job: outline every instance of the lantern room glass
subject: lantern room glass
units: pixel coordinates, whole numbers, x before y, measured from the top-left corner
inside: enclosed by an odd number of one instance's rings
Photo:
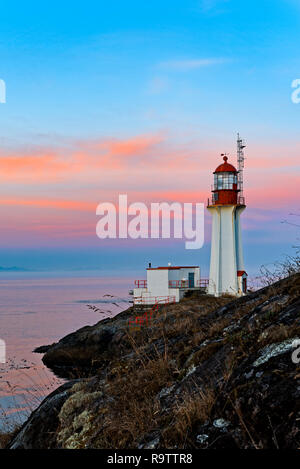
[[[229,172],[226,172],[222,173],[218,173],[214,174],[214,190],[232,190],[237,188],[233,186],[235,185],[236,187],[237,183],[237,175],[234,173]]]

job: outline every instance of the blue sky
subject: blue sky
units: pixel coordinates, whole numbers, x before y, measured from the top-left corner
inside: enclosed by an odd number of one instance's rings
[[[199,148],[199,171],[207,158],[205,151],[210,151],[211,168],[199,178],[199,193],[209,192],[211,173],[218,162],[218,154],[225,150],[234,154],[235,135],[238,130],[248,142],[249,158],[288,159],[287,167],[281,166],[274,175],[274,184],[278,184],[281,174],[285,175],[280,191],[290,190],[289,183],[299,172],[292,159],[296,160],[299,147],[300,106],[291,102],[291,82],[300,76],[299,34],[300,28],[300,3],[293,0],[230,0],[166,1],[60,2],[55,0],[47,4],[34,1],[6,3],[1,9],[0,24],[0,78],[5,80],[7,88],[7,103],[0,105],[0,135],[2,152],[26,157],[28,152],[63,151],[79,141],[89,142],[101,139],[127,140],[142,135],[164,135],[164,145],[194,154]],[[38,244],[46,248],[30,258],[35,246],[30,245],[31,227],[42,219],[44,227],[48,223],[52,230],[69,217],[69,212],[59,215],[54,223],[53,213],[20,207],[8,214],[8,209],[0,205],[0,211],[6,230],[0,242],[1,264],[17,265],[16,252],[21,263],[43,267],[82,265],[84,259],[91,259],[87,264],[92,265],[96,240],[91,236],[77,241],[82,253],[72,256],[68,250],[69,236],[76,221],[73,215],[63,237],[58,251],[58,243],[43,233]],[[178,190],[182,193],[190,190],[189,177],[182,184],[177,174],[172,188],[172,164],[169,177],[133,178],[130,183],[130,173],[99,175],[98,182],[88,180],[25,181],[18,174],[15,180],[2,176],[0,164],[0,199],[34,199],[92,200],[96,204],[100,201],[96,194],[105,187],[109,198],[112,192],[130,190],[141,181],[148,191]],[[280,254],[289,251],[297,233],[285,229],[279,222],[292,210],[298,210],[298,201],[292,191],[289,200],[277,207],[267,186],[265,203],[273,209],[269,224],[251,226],[254,211],[266,209],[252,194],[252,205],[245,214],[245,244],[249,264],[255,257],[257,266],[263,252],[268,262],[274,255],[274,247],[270,248],[268,238],[274,245],[273,232],[278,230],[276,251]],[[256,178],[255,171],[260,171],[260,164],[249,170],[249,191],[262,191],[268,168]],[[182,261],[192,255],[177,247],[172,255]],[[111,261],[109,251],[102,255],[107,266]],[[123,267],[127,261],[126,253],[120,251]],[[84,245],[92,250],[90,257],[82,251]],[[209,245],[203,255],[207,266]],[[37,242],[36,234],[32,232],[32,245]],[[16,235],[16,227],[20,227],[19,239]],[[194,178],[193,191],[198,189]],[[139,256],[135,263],[137,269],[140,262]],[[149,255],[155,256],[149,245]],[[88,222],[94,223],[91,213]]]
[[[54,1],[46,5],[35,2],[14,2],[3,7],[0,20],[1,40],[0,49],[2,78],[7,82],[7,104],[0,114],[2,135],[14,139],[35,138],[37,134],[87,135],[135,132],[173,126],[208,130],[215,126],[220,127],[220,115],[226,113],[222,128],[224,134],[239,126],[258,137],[276,135],[279,129],[291,135],[298,129],[299,110],[289,101],[291,81],[300,74],[300,58],[298,48],[300,20],[300,4],[295,1],[185,1],[153,1],[149,2],[124,1],[75,3]],[[288,111],[291,118],[287,123],[284,113]],[[206,61],[212,65],[200,65]]]

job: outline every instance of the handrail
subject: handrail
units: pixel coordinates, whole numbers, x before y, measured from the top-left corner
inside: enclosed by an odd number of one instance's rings
[[[189,285],[189,281],[187,280],[169,280],[169,287],[172,288],[179,288],[188,287]]]
[[[175,303],[176,301],[176,297],[174,296],[158,296],[148,297],[144,297],[140,296],[142,297],[135,297],[134,300],[134,304],[166,304]]]
[[[147,280],[135,280],[135,282],[134,283],[137,288],[147,288]]]
[[[128,325],[129,323],[129,328],[132,330],[140,330],[141,326],[145,324],[147,325],[151,322],[153,313],[158,311],[158,305],[157,303],[152,306],[150,310],[148,310],[143,314],[139,316],[137,316],[133,319],[129,318]]]
[[[208,207],[216,205],[224,205],[222,204],[223,203],[219,204],[217,199],[212,198],[208,198],[207,201],[207,207]],[[245,197],[243,196],[238,196],[237,199],[237,205],[245,205]],[[232,204],[227,204],[230,205],[234,205]]]
[[[207,287],[209,283],[209,279],[204,278],[196,281],[196,285],[201,288],[205,288]]]
[[[190,286],[189,281],[187,280],[170,280],[169,283],[169,287],[172,288],[189,288]],[[205,287],[208,285],[209,281],[208,279],[198,279],[200,280],[196,280],[194,284],[197,287]]]

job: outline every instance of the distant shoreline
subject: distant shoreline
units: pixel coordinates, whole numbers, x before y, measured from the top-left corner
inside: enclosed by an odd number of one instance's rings
[[[13,266],[14,267],[6,267],[0,266],[0,272],[27,272],[31,270],[25,268]]]

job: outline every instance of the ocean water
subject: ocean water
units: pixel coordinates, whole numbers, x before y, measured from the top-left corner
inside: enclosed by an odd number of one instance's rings
[[[113,278],[102,277],[96,273],[64,273],[0,272],[0,339],[6,343],[6,363],[0,363],[0,430],[6,430],[20,424],[25,420],[32,410],[36,408],[45,396],[62,384],[63,380],[58,378],[44,366],[41,360],[42,355],[31,352],[35,347],[56,342],[65,335],[85,325],[92,325],[106,317],[111,317],[130,306],[129,301],[128,291],[132,286],[132,279],[127,277],[121,278]],[[101,313],[95,312],[87,307],[88,303],[101,309]]]

